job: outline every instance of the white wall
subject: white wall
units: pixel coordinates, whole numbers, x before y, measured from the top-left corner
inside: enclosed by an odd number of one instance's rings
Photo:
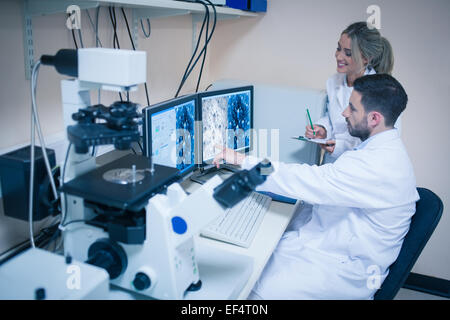
[[[450,92],[448,77],[450,69],[449,58],[450,0],[269,0],[267,13],[256,18],[241,18],[219,22],[211,45],[202,88],[214,80],[228,78],[292,86],[300,86],[323,89],[327,78],[335,72],[334,51],[341,31],[351,22],[367,19],[366,8],[373,3],[381,6],[382,32],[391,42],[395,55],[394,75],[404,86],[411,100],[403,116],[403,138],[415,168],[418,186],[430,188],[441,197],[446,208],[450,205],[450,178],[448,162],[450,129],[448,125]],[[22,35],[21,1],[7,0],[0,3],[0,75],[0,150],[29,141],[30,90],[29,81],[25,81]],[[173,97],[191,52],[192,23],[189,15],[152,20],[152,37],[147,40],[140,37],[139,48],[147,50],[150,99],[154,103]],[[447,232],[450,228],[449,210],[445,209],[441,222],[414,268],[414,272],[450,279],[450,237]],[[62,131],[59,82],[61,78],[52,68],[42,67],[39,77],[37,101],[45,133],[50,135]],[[51,54],[64,47],[73,47],[71,35],[65,27],[64,14],[33,18],[33,26],[36,56]],[[25,225],[18,227],[14,220],[0,216],[0,252],[27,235]],[[106,46],[112,47],[112,33],[106,10],[101,11],[101,40]],[[89,23],[84,14],[82,23],[85,45],[92,45],[94,41]],[[121,15],[117,9],[120,27],[119,33],[122,47],[131,48]],[[133,101],[145,104],[145,95],[143,88],[131,96]],[[184,92],[191,92],[195,86],[195,74]],[[111,102],[113,97],[106,96],[105,103]]]

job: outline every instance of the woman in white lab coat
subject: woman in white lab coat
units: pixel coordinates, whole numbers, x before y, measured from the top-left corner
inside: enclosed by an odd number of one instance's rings
[[[350,96],[353,89],[353,82],[358,78],[366,74],[384,73],[391,74],[394,61],[392,48],[389,42],[386,38],[382,37],[377,29],[368,27],[366,22],[356,22],[347,27],[341,34],[337,47],[335,55],[337,64],[337,73],[328,79],[326,85],[328,97],[328,101],[326,114],[314,124],[314,132],[310,125],[307,126],[305,136],[309,138],[317,138],[328,139],[327,145],[320,145],[326,152],[325,154],[324,163],[334,162],[341,154],[348,150],[352,149],[362,142],[360,139],[351,136],[348,132],[347,125],[342,113],[348,105]]]

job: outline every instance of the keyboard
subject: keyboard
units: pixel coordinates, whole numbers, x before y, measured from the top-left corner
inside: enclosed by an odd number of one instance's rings
[[[252,192],[249,196],[238,203],[233,207],[228,209],[220,216],[213,221],[203,229],[201,230],[200,234],[205,237],[230,243],[239,246],[247,248],[250,246],[262,220],[269,207],[272,200],[269,196],[261,194],[257,192]]]

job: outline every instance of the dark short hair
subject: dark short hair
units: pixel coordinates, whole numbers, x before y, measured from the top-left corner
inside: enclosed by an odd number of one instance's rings
[[[381,113],[385,117],[385,126],[393,126],[399,116],[406,108],[408,97],[403,87],[395,78],[387,74],[375,74],[373,75],[368,75],[358,78],[354,83],[354,89],[362,95],[361,102],[366,112],[376,111]]]

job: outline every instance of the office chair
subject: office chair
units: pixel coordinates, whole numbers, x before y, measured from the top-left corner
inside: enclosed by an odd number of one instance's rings
[[[412,217],[409,231],[405,237],[400,253],[395,262],[390,266],[388,275],[381,287],[374,295],[374,300],[392,300],[398,292],[405,282],[420,254],[436,227],[441,217],[443,210],[443,204],[440,198],[430,190],[423,188],[417,188],[420,198],[416,205],[416,212]]]

